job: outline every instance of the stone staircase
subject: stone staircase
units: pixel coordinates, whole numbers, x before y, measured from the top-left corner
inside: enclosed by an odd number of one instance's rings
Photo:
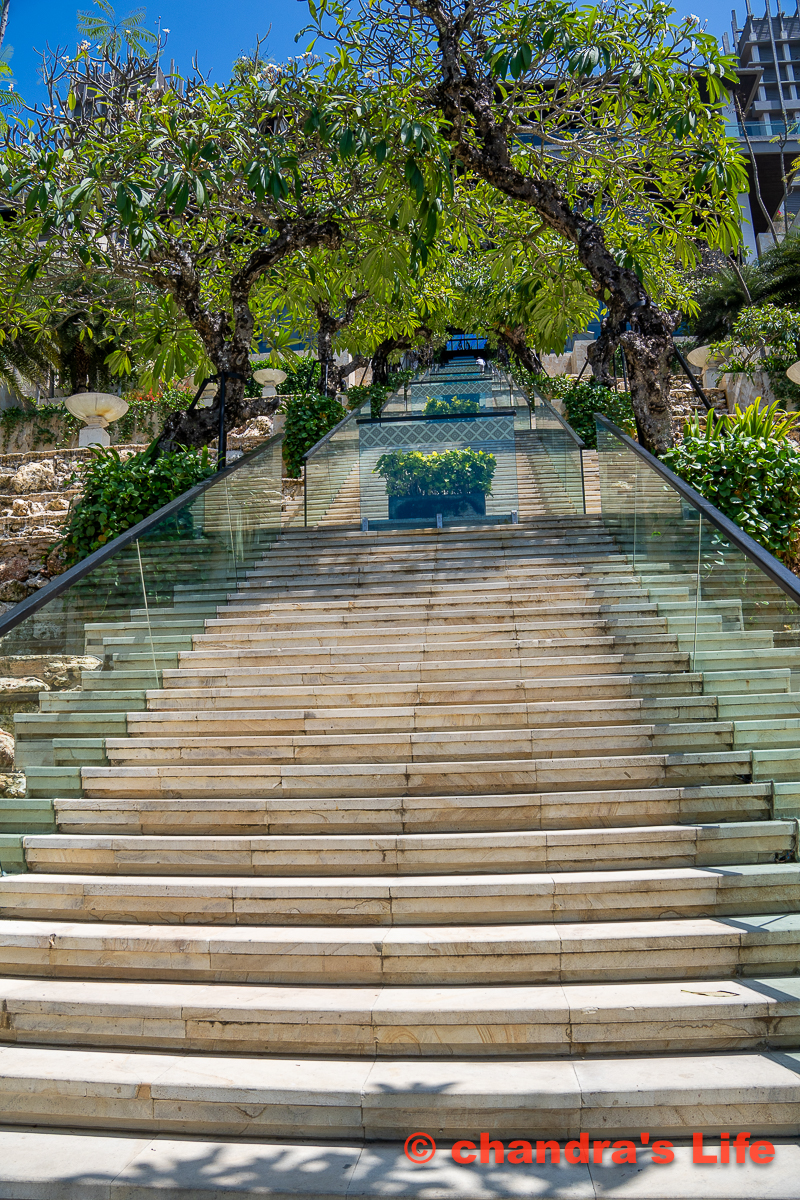
[[[102,1196],[343,1195],[354,1163],[383,1162],[353,1194],[517,1194],[479,1190],[473,1175],[398,1166],[407,1134],[424,1129],[446,1145],[459,1138],[618,1138],[746,1129],[776,1140],[800,1134],[800,690],[800,648],[743,629],[740,603],[694,600],[694,577],[652,567],[637,573],[595,516],[572,515],[554,498],[535,436],[520,436],[517,449],[520,525],[360,533],[349,481],[316,529],[289,529],[233,589],[223,577],[200,580],[171,609],[153,610],[154,646],[142,621],[87,624],[86,650],[116,667],[84,674],[83,690],[43,695],[41,712],[20,714],[16,738],[39,831],[21,838],[26,869],[0,878],[0,1092],[3,1114],[0,1196]],[[695,614],[705,634],[702,653],[691,654]],[[219,604],[200,634],[192,611]]]

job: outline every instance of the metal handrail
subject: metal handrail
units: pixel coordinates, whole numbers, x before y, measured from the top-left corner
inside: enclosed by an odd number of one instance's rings
[[[714,526],[795,602],[800,605],[800,580],[769,552],[666,466],[601,414],[595,414],[595,420],[622,441],[624,445],[656,471],[679,495],[700,512],[702,516]]]
[[[57,577],[33,594],[13,607],[10,611],[0,618],[0,637],[4,636],[24,620],[65,592],[81,579],[163,520],[192,502],[204,492],[248,464],[284,435],[279,432],[225,468],[180,495]]]

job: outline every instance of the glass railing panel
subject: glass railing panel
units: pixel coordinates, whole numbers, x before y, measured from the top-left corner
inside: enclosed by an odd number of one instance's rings
[[[725,517],[676,481],[673,485],[643,454],[630,446],[624,436],[600,419],[597,424],[602,519],[641,582],[650,602],[655,602],[669,632],[677,637],[679,649],[690,655],[691,668],[705,672],[738,672],[724,686],[746,692],[752,686],[770,691],[772,676],[777,690],[800,685],[800,584],[770,555],[739,530],[736,538],[726,531]],[[785,576],[785,588],[775,580]]]
[[[382,417],[379,421],[363,418],[358,421],[359,437],[360,513],[362,524],[370,528],[410,524],[437,525],[437,513],[443,524],[498,523],[517,521],[518,497],[513,409],[491,411],[467,416],[430,418],[415,414]],[[489,495],[474,491],[468,495],[441,492],[430,495],[389,496],[387,479],[378,473],[377,464],[383,454],[416,452],[425,455],[469,449],[491,455],[495,463]]]
[[[161,688],[163,669],[177,667],[179,652],[192,649],[192,638],[242,584],[249,570],[269,549],[281,532],[282,437],[272,439],[205,485],[191,491],[184,502],[167,505],[163,515],[142,523],[138,537],[123,536],[94,567],[89,560],[57,579],[35,598],[36,610],[24,615],[32,602],[26,601],[0,619],[0,651],[8,672],[29,678],[29,697],[5,703],[5,720],[14,720],[17,769],[26,772],[29,798],[81,794],[80,767],[102,763],[105,736],[125,736],[125,713],[146,708],[146,691]]]
[[[314,527],[324,521],[344,524],[357,522],[359,518],[358,486],[359,482],[359,437],[357,421],[360,415],[369,416],[370,402],[366,401],[350,413],[308,452],[304,459],[304,503],[302,519],[306,527]]]
[[[529,400],[532,409],[535,438],[532,459],[539,490],[544,504],[553,511],[580,514],[585,513],[585,504],[582,455],[583,445],[582,441],[555,409],[536,389],[530,389]]]

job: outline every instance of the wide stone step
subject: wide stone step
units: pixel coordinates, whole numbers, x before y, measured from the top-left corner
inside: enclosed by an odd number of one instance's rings
[[[491,598],[477,606],[470,595],[466,594],[445,603],[427,602],[399,607],[390,600],[371,602],[355,599],[352,604],[332,603],[323,607],[316,601],[263,603],[245,606],[244,601],[233,609],[224,607],[204,624],[208,632],[240,630],[244,636],[250,629],[279,633],[362,630],[375,635],[386,629],[410,630],[429,625],[445,630],[452,625],[463,626],[525,621],[556,622],[575,620],[579,622],[592,620],[615,621],[625,618],[658,618],[658,606],[638,597],[629,603],[602,604],[583,596],[564,602],[553,596],[544,613],[540,604],[503,603]]]
[[[566,620],[528,620],[444,626],[433,623],[395,627],[391,625],[381,628],[321,628],[312,622],[307,629],[288,632],[281,628],[279,641],[281,651],[307,648],[311,650],[337,650],[375,646],[446,645],[469,647],[478,638],[502,645],[512,644],[522,639],[554,639],[584,637],[637,636],[668,633],[667,619],[654,617],[613,621],[598,616],[579,619],[572,617]],[[260,621],[251,625],[230,623],[224,628],[207,629],[206,633],[195,636],[192,645],[192,658],[181,655],[181,662],[192,661],[198,653],[218,653],[230,645],[245,650],[276,647],[276,631],[268,622]]]
[[[580,674],[559,678],[485,679],[475,682],[448,679],[443,683],[347,683],[276,685],[268,689],[227,686],[157,689],[146,692],[146,703],[131,704],[131,711],[145,708],[152,712],[191,712],[202,709],[268,710],[303,704],[309,709],[328,707],[379,708],[386,704],[437,707],[443,704],[518,703],[541,703],[589,700],[593,698],[635,698],[655,696],[690,696],[703,694],[704,678],[701,673],[688,671],[633,674],[621,671],[610,674]],[[717,672],[707,692],[710,696],[726,691],[741,691],[742,686],[751,685],[755,695],[759,690],[774,692],[789,686],[789,672]],[[79,708],[83,692],[60,693],[66,707]],[[101,695],[86,698],[86,704],[101,708]],[[180,672],[176,672],[174,682],[180,684]],[[108,696],[120,695],[115,692],[103,692]]]
[[[386,833],[516,830],[662,825],[666,818],[678,822],[763,820],[773,816],[773,783],[734,784],[641,789],[618,788],[576,792],[368,797],[205,799],[165,796],[155,799],[62,797],[52,801],[58,830],[72,833],[194,834],[235,835],[265,834]],[[789,817],[800,816],[796,799],[792,795],[780,812]]]
[[[319,763],[468,761],[535,759],[588,758],[603,754],[680,753],[734,749],[734,726],[732,722],[704,722],[599,726],[584,728],[471,728],[455,731],[306,733],[265,736],[230,735],[116,738],[104,739],[105,756],[110,766],[134,766],[139,764],[204,765]],[[55,763],[88,762],[88,741],[54,740],[53,748]],[[737,739],[737,746],[772,745],[768,732],[748,732]],[[800,721],[794,735],[787,729],[781,745],[800,746]]]
[[[23,837],[26,865],[30,871],[119,875],[314,875],[402,873],[571,871],[582,866],[594,871],[662,866],[677,867],[771,862],[796,855],[797,833],[795,821],[777,821],[545,831],[427,834],[266,836],[242,838],[219,836],[125,836],[56,834]]]
[[[0,926],[0,975],[79,979],[111,979],[319,985],[483,985],[676,979],[709,979],[796,974],[800,947],[800,914],[772,910],[760,915],[740,915],[734,920],[710,917],[565,923],[395,927],[202,925],[198,924],[123,924],[118,922],[7,918]]]
[[[408,731],[548,728],[568,725],[586,727],[616,723],[620,726],[642,722],[713,721],[717,714],[718,698],[708,695],[620,698],[607,697],[591,700],[553,701],[507,704],[421,705],[389,707],[306,708],[229,711],[148,711],[129,714],[126,725],[102,730],[110,736],[152,737],[157,736],[223,736],[233,734],[267,736],[279,733],[317,734],[331,732],[363,733]],[[46,726],[30,719],[17,728],[17,735],[63,737],[71,732],[71,727],[60,728],[56,715],[46,714]],[[87,726],[79,730],[82,736],[93,736],[100,727]],[[26,718],[41,718],[41,714],[26,714]]]
[[[501,1130],[504,1137],[567,1139],[579,1137],[638,1138],[644,1128],[654,1136],[683,1135],[688,1128],[714,1133],[743,1126],[754,1136],[800,1134],[800,1075],[795,1051],[563,1060],[482,1062],[408,1059],[379,1060],[198,1055],[16,1046],[1,1046],[0,1051],[0,1089],[5,1123],[264,1138],[277,1137],[345,1137],[404,1140],[409,1130],[422,1128],[443,1139],[476,1138],[486,1129]]]
[[[302,584],[297,579],[290,590],[283,582],[251,584],[243,583],[237,592],[227,595],[232,609],[238,600],[250,604],[259,600],[285,599],[288,595],[298,600],[316,599],[326,605],[331,599],[352,597],[354,592],[368,595],[371,602],[382,596],[397,603],[398,597],[407,597],[409,602],[417,603],[422,599],[448,599],[470,588],[474,591],[489,593],[494,599],[508,597],[527,604],[557,589],[563,598],[581,594],[591,598],[618,596],[629,601],[643,596],[651,600],[659,597],[690,598],[687,587],[675,586],[643,589],[636,576],[623,574],[614,574],[593,578],[583,575],[534,579],[522,576],[514,580],[487,581],[484,577],[474,579],[460,578],[455,582],[451,572],[439,580],[434,578],[400,582],[402,577],[369,583],[345,577],[339,581],[303,579]]]
[[[0,901],[6,917],[171,924],[205,922],[228,925],[398,925],[457,924],[467,919],[476,924],[551,922],[568,923],[605,919],[644,920],[668,916],[739,915],[800,908],[800,865],[793,862],[698,868],[652,868],[636,870],[574,871],[484,875],[368,876],[346,879],[323,876],[277,877],[266,880],[245,877],[190,879],[164,876],[108,877],[99,880],[89,875],[33,873],[0,877]]]
[[[101,1179],[97,1200],[160,1200],[164,1195],[163,1178],[167,1178],[175,1196],[189,1200],[260,1200],[264,1196],[303,1196],[315,1200],[329,1200],[357,1194],[364,1200],[384,1200],[388,1179],[412,1196],[419,1194],[421,1168],[408,1161],[401,1142],[363,1142],[357,1139],[238,1139],[122,1133],[56,1130],[19,1126],[0,1129],[0,1188],[6,1196],[37,1200],[90,1200],[88,1180]],[[770,1188],[784,1200],[800,1199],[800,1148],[791,1140],[772,1136],[777,1155],[768,1168],[746,1157],[724,1184],[729,1196],[742,1200],[759,1195],[768,1170]],[[467,1200],[494,1192],[498,1171],[492,1152],[489,1163],[454,1166],[449,1143],[443,1143],[424,1168],[425,1189],[432,1194]],[[575,1188],[588,1200],[630,1195],[631,1166],[612,1163],[610,1148],[604,1148],[602,1170],[583,1165],[537,1166],[535,1179],[556,1180],[555,1186]],[[652,1147],[637,1145],[640,1175],[651,1172],[672,1197],[690,1195],[698,1175],[690,1140],[674,1139],[674,1163],[650,1168]],[[710,1145],[711,1153],[719,1154],[719,1140]],[[525,1168],[510,1166],[505,1177]],[[714,1168],[703,1170],[704,1180]]]
[[[295,578],[298,568],[314,574],[348,574],[439,572],[454,574],[485,569],[501,572],[523,569],[533,572],[568,563],[600,570],[634,570],[623,555],[612,550],[606,537],[585,538],[579,544],[568,547],[556,539],[528,539],[508,547],[476,547],[467,542],[448,548],[440,547],[432,553],[429,547],[420,546],[372,548],[362,552],[353,549],[318,553],[274,550],[248,571],[248,580],[272,579],[282,577]]]
[[[79,773],[84,795],[95,797],[155,797],[163,795],[203,798],[271,795],[301,799],[331,796],[368,796],[529,792],[608,788],[623,779],[628,786],[646,788],[673,785],[750,782],[752,768],[749,750],[675,754],[634,754],[603,757],[466,761],[416,761],[310,764],[306,765],[265,763],[254,766],[201,766],[177,765],[122,767],[83,767]],[[31,768],[28,774],[29,793],[40,795],[49,782],[55,789],[70,768]]]
[[[143,982],[0,979],[0,1002],[4,1014],[0,1043],[120,1048],[211,1054],[264,1054],[343,1055],[368,1058],[521,1058],[721,1051],[796,1046],[800,1032],[800,977],[755,978],[751,985],[740,979],[484,987],[308,987]]]
[[[400,663],[407,667],[448,661],[461,671],[478,664],[482,669],[494,662],[528,661],[532,658],[556,656],[563,657],[573,656],[582,650],[591,657],[608,653],[648,655],[656,666],[666,654],[678,660],[678,638],[667,633],[630,631],[624,638],[617,638],[612,634],[586,633],[579,637],[568,635],[552,637],[489,636],[479,641],[438,642],[431,640],[335,647],[312,646],[283,647],[250,645],[243,647],[232,636],[220,647],[183,652],[180,659],[181,674],[190,674],[204,668],[217,671],[229,664],[231,669],[252,667],[315,670],[354,666]],[[688,651],[682,650],[679,656],[683,662]]]
[[[314,686],[351,682],[396,683],[447,681],[557,678],[567,675],[609,674],[615,670],[668,673],[689,671],[689,655],[664,647],[645,653],[637,653],[637,648],[595,652],[591,646],[582,654],[576,645],[572,652],[554,645],[550,653],[543,653],[537,648],[521,652],[519,656],[494,659],[488,655],[469,661],[422,655],[398,656],[396,661],[324,663],[307,665],[275,662],[273,666],[185,668],[181,670],[163,670],[164,690],[226,686],[219,680],[238,680],[241,687],[255,686],[262,689],[286,686],[292,683]],[[357,652],[348,657],[357,658]]]

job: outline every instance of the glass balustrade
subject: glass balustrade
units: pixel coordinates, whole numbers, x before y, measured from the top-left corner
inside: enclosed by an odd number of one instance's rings
[[[125,734],[125,712],[144,709],[147,690],[160,689],[163,669],[177,666],[179,652],[192,649],[192,638],[243,583],[249,570],[268,551],[282,530],[282,439],[279,434],[85,560],[0,618],[0,653],[6,675],[29,683],[28,695],[18,688],[4,697],[2,717],[15,724],[17,769],[26,771],[29,797],[80,794],[79,768],[101,760],[103,736]],[[4,826],[0,801],[0,828]]]
[[[772,556],[604,418],[597,418],[602,519],[671,632],[677,635],[679,648],[690,655],[692,669],[705,672],[737,670],[725,685],[748,690],[796,690],[800,681],[800,593],[798,580]]]
[[[303,518],[305,527],[314,527],[329,518],[335,521],[337,514],[332,509],[338,500],[339,518],[344,521],[349,511],[348,492],[352,493],[353,503],[358,504],[359,446],[358,418],[370,413],[370,401],[367,400],[351,412],[308,451],[304,458],[304,501]],[[357,511],[351,519],[358,520]]]
[[[554,512],[583,514],[585,510],[583,459],[584,443],[553,406],[534,388],[530,389],[530,399],[536,440],[534,466],[541,496],[546,507]]]

